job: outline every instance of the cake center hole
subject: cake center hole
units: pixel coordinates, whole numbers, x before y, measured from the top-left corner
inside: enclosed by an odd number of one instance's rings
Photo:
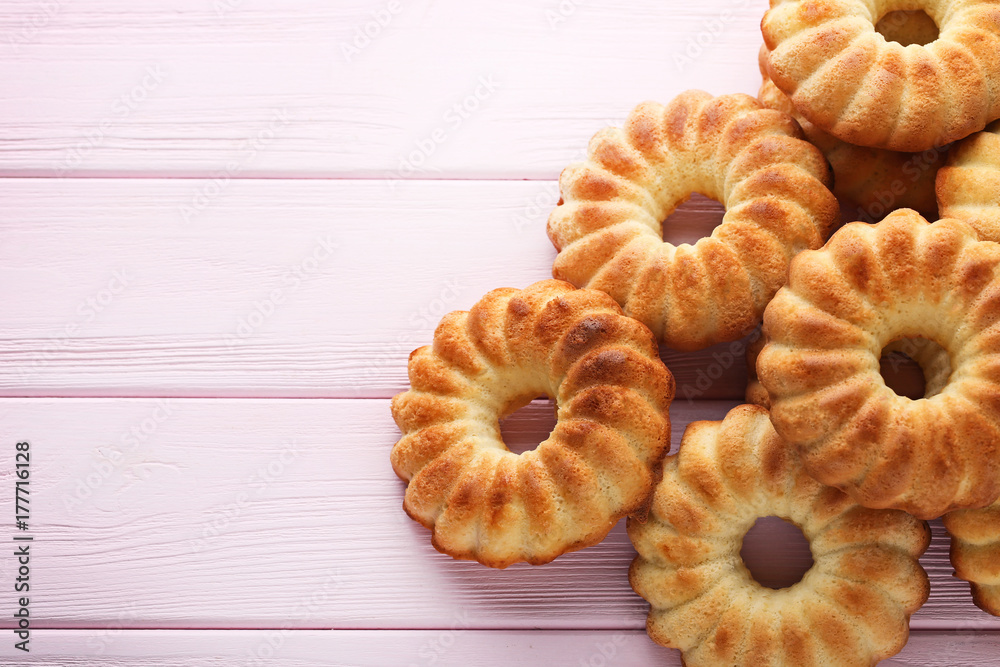
[[[500,431],[503,442],[512,453],[519,454],[533,450],[543,441],[548,438],[556,423],[556,406],[555,401],[543,396],[521,407],[499,420]]]
[[[776,516],[769,516],[758,519],[744,537],[740,554],[746,566],[755,580],[762,586],[773,589],[787,588],[799,583],[814,563],[808,542],[800,529],[795,525]]]
[[[698,194],[693,194],[688,200],[684,202],[668,215],[662,224],[662,235],[664,241],[675,246],[686,244],[694,244],[703,237],[710,236],[721,223],[725,212],[724,206],[714,199]]]
[[[938,39],[939,33],[939,28],[934,19],[922,10],[898,10],[889,12],[882,17],[875,26],[876,31],[882,35],[888,42],[896,42],[903,46],[916,45],[926,45]]]
[[[950,358],[946,350],[934,341],[921,337],[905,337],[888,343],[882,350],[880,361],[881,374],[886,385],[898,395],[914,400],[931,397],[941,392],[947,383],[951,373]]]

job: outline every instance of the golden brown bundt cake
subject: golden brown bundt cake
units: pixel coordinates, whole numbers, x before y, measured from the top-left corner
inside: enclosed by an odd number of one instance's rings
[[[821,130],[797,112],[791,101],[767,76],[765,65],[767,54],[766,47],[761,47],[760,62],[763,81],[757,98],[766,106],[789,114],[800,124],[807,139],[819,149],[829,161],[834,173],[834,193],[847,204],[843,213],[852,220],[876,222],[894,209],[911,208],[931,219],[937,219],[937,201],[935,195],[935,178],[939,168],[945,163],[947,149],[933,149],[919,153],[907,153],[857,146],[844,142]]]
[[[638,553],[629,573],[633,589],[651,603],[646,632],[659,644],[680,649],[686,667],[721,665],[820,667],[871,665],[898,652],[908,640],[908,617],[927,600],[930,582],[917,561],[930,542],[928,525],[901,511],[865,509],[841,492],[816,482],[803,471],[793,451],[775,432],[763,407],[745,405],[734,408],[721,422],[693,422],[684,433],[679,452],[664,461],[663,479],[656,488],[647,522],[629,521],[628,532]],[[799,527],[810,544],[814,563],[799,583],[776,591],[755,582],[740,556],[743,537],[759,517],[777,516]]]
[[[668,407],[674,395],[674,379],[659,358],[655,339],[645,325],[625,316],[610,296],[594,290],[577,290],[563,281],[547,280],[522,289],[494,289],[469,310],[447,314],[435,332],[433,345],[414,350],[408,363],[411,389],[394,397],[391,412],[403,435],[390,453],[394,471],[408,483],[403,506],[408,515],[433,531],[432,544],[443,553],[500,568],[522,561],[540,565],[564,553],[598,543],[624,514],[644,510],[669,443]],[[533,450],[517,455],[508,450],[501,437],[498,420],[544,394],[556,400],[558,421],[550,436]]]
[[[786,114],[767,109],[748,95],[733,95],[714,98],[704,92],[687,91],[665,107],[649,101],[634,109],[623,129],[609,128],[597,134],[590,143],[588,160],[566,167],[560,179],[562,200],[549,218],[548,233],[558,252],[552,275],[579,286],[604,290],[623,306],[626,313],[647,325],[664,344],[682,350],[700,349],[714,343],[739,339],[758,324],[765,305],[785,280],[789,260],[802,249],[819,247],[839,217],[838,203],[828,189],[829,169],[820,152],[803,139],[797,124]],[[662,236],[663,219],[694,192],[722,201],[727,209],[721,225],[694,245],[664,243]]]
[[[817,127],[848,143],[900,151],[921,151],[948,144],[983,129],[990,121],[1000,118],[1000,5],[994,0],[773,0],[762,22],[762,31],[769,54],[766,65],[769,78],[790,98],[798,111]],[[900,9],[923,10],[939,27],[939,37],[927,45],[889,42],[874,26],[886,13]]]
[[[952,537],[951,559],[958,577],[971,583],[972,594],[975,604],[988,613],[1000,616],[1000,500],[992,505],[983,509],[958,511],[944,516],[944,523]]]
[[[953,153],[938,174],[936,189],[942,217],[958,218],[970,224],[984,240],[1000,242],[1000,121],[996,121],[987,127],[985,131],[973,135],[955,144]]]
[[[837,232],[821,250],[802,253],[791,265],[788,285],[778,292],[765,313],[764,330],[768,340],[757,361],[757,373],[771,400],[771,418],[778,432],[800,450],[806,470],[823,483],[843,489],[865,507],[902,509],[922,518],[932,518],[953,510],[982,507],[998,499],[1000,488],[1000,244],[980,241],[969,224],[948,218],[931,224],[911,210],[895,211],[879,224],[850,223]],[[925,338],[911,353],[926,375],[926,397],[919,400],[898,396],[880,376],[879,358],[893,340]]]

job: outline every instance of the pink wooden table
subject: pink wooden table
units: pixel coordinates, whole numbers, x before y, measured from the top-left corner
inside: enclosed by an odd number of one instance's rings
[[[561,168],[580,156],[590,136],[647,98],[665,101],[685,89],[756,93],[761,0],[633,0],[516,0],[497,4],[456,0],[1,0],[0,183],[0,509],[7,537],[31,535],[30,654],[15,650],[12,630],[0,632],[2,664],[253,665],[680,664],[677,652],[657,647],[643,633],[646,604],[629,589],[625,572],[634,553],[620,524],[604,543],[542,567],[516,566],[501,572],[442,556],[400,508],[403,486],[390,470],[388,452],[397,437],[387,400],[405,387],[408,351],[427,342],[442,313],[468,307],[494,286],[522,286],[549,276],[554,251],[543,232]],[[1000,621],[973,607],[966,584],[951,577],[947,536],[935,521],[933,546],[923,560],[934,581],[930,602],[912,619],[913,639],[893,665],[1000,665]],[[720,348],[692,355],[664,354],[678,381],[674,442],[692,419],[719,418],[743,395],[743,365]],[[748,548],[761,571],[784,577],[804,553],[764,532]],[[31,442],[29,530],[14,528],[14,443]],[[545,404],[533,404],[505,427],[511,442],[538,442],[551,425]],[[0,624],[11,629],[19,564],[8,547],[0,558]],[[702,201],[687,205],[673,238],[704,233],[719,219],[718,206]]]

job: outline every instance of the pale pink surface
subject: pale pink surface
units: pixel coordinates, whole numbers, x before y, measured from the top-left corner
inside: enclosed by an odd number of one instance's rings
[[[767,2],[609,2],[544,3],[404,2],[379,35],[355,55],[342,49],[386,2],[109,0],[41,5],[4,0],[0,6],[11,28],[0,65],[0,202],[0,397],[0,421],[7,436],[33,442],[34,628],[31,653],[42,665],[105,656],[127,664],[245,664],[252,656],[324,664],[505,664],[514,661],[563,664],[680,664],[676,652],[656,647],[642,633],[646,604],[628,588],[625,570],[634,553],[620,525],[604,543],[537,569],[519,565],[501,573],[440,555],[429,544],[429,534],[401,512],[403,486],[389,468],[388,451],[397,437],[387,399],[406,386],[405,355],[429,339],[441,314],[469,306],[494,286],[521,287],[549,275],[553,254],[543,222],[558,198],[554,180],[598,128],[620,120],[642,99],[666,100],[690,86],[716,93],[755,92],[759,20]],[[890,664],[996,663],[999,621],[972,607],[967,585],[951,577],[946,538],[938,526],[925,562],[933,581],[932,601],[914,617],[911,645]],[[674,440],[692,419],[719,419],[743,392],[742,358],[722,349],[669,360],[679,379]],[[541,439],[552,422],[538,403],[509,432],[518,442]],[[12,516],[12,455],[0,450],[0,515]],[[448,110],[479,89],[482,100],[458,124]],[[9,554],[0,558],[0,587],[7,588],[15,565]],[[698,55],[688,41],[702,32],[711,36]],[[20,658],[5,638],[0,655]],[[680,221],[705,217],[695,205]]]

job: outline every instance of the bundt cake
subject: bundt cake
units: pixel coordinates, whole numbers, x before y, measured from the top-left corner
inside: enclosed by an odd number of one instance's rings
[[[935,195],[935,178],[947,155],[947,149],[932,149],[918,153],[906,153],[852,145],[838,139],[818,128],[799,113],[789,99],[767,76],[765,65],[767,55],[766,48],[761,48],[760,60],[763,81],[757,98],[766,106],[790,114],[800,124],[807,139],[821,150],[830,163],[834,174],[834,193],[845,202],[844,214],[852,220],[876,222],[895,209],[912,208],[930,219],[938,219],[938,210]]]
[[[995,121],[983,131],[970,136],[955,144],[953,152],[937,176],[936,193],[942,217],[958,218],[970,224],[984,240],[1000,241],[1000,121]]]
[[[928,525],[903,512],[862,508],[841,491],[820,484],[803,471],[794,452],[773,429],[765,409],[745,404],[731,410],[721,422],[701,421],[688,425],[678,453],[664,461],[663,480],[657,485],[646,523],[630,520],[627,529],[638,554],[630,569],[630,582],[635,591],[651,603],[646,632],[659,644],[680,649],[686,667],[725,665],[851,666],[870,665],[899,651],[907,642],[909,616],[927,600],[930,583],[918,560],[931,540]],[[766,588],[755,581],[740,556],[743,537],[759,517],[777,516],[799,527],[810,544],[814,564],[798,583],[783,589]]]
[[[978,508],[995,501],[1000,490],[1000,244],[980,241],[971,226],[951,218],[929,223],[912,210],[902,209],[877,224],[851,223],[839,230],[822,249],[803,253],[792,262],[788,285],[780,290],[766,310],[763,329],[768,340],[757,361],[756,372],[769,397],[775,430],[800,450],[806,470],[820,482],[840,488],[866,507],[902,509],[920,518],[933,518],[956,509]],[[882,379],[879,361],[884,349],[894,341],[920,339],[911,355],[924,367],[926,396],[916,401],[896,394]]]
[[[972,594],[975,604],[988,613],[1000,616],[1000,500],[992,505],[982,509],[957,511],[943,517],[944,525],[952,536],[951,559],[958,577],[971,583]]]
[[[552,275],[577,285],[607,291],[627,313],[650,327],[661,342],[681,350],[699,349],[715,343],[740,339],[758,324],[764,307],[785,280],[789,260],[800,250],[819,247],[839,218],[839,207],[829,188],[829,169],[820,151],[802,139],[801,130],[789,115],[765,108],[748,95],[733,95],[714,98],[703,92],[689,90],[666,106],[647,102],[634,109],[623,129],[609,128],[597,134],[590,143],[588,160],[565,168],[560,179],[562,199],[548,220],[548,234],[558,252]],[[662,240],[663,221],[680,203],[696,192],[720,201],[727,209],[721,225],[694,245],[675,246]]]
[[[674,379],[659,358],[656,340],[644,325],[623,315],[618,305],[606,294],[593,290],[578,290],[566,282],[547,280],[523,289],[492,290],[469,310],[447,314],[435,332],[433,345],[414,350],[409,359],[410,390],[393,397],[392,414],[403,435],[391,451],[392,467],[407,483],[403,508],[414,519],[433,531],[432,544],[443,553],[500,568],[522,561],[540,565],[564,553],[600,542],[623,515],[644,510],[669,444],[668,407],[674,395]],[[558,422],[548,438],[535,449],[518,455],[508,450],[501,437],[498,420],[543,394],[556,400]]]
[[[789,97],[799,113],[823,131],[851,144],[909,152],[921,151],[945,145],[980,130],[1000,116],[1000,4],[992,0],[773,0],[760,25],[769,54],[766,63],[768,77]],[[904,45],[888,40],[876,31],[876,24],[885,13],[898,9],[923,10],[936,24],[940,32],[932,43]]]

